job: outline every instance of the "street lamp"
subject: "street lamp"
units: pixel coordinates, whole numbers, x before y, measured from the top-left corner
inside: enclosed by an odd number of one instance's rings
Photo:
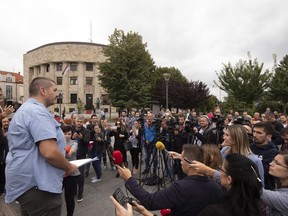
[[[168,83],[170,78],[170,74],[169,73],[165,73],[163,74],[166,84],[166,111],[168,108]]]
[[[63,96],[63,94],[60,90],[57,96],[57,102],[59,105],[59,114],[61,117],[61,107]]]

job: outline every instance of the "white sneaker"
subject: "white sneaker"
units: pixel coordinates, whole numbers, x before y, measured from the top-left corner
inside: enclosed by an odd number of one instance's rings
[[[104,165],[103,169],[105,170],[106,168],[107,170],[107,166]]]
[[[92,180],[91,183],[94,183],[102,181],[101,180],[101,178],[99,179],[96,178]]]
[[[90,179],[93,180],[97,179],[97,177],[95,176]]]

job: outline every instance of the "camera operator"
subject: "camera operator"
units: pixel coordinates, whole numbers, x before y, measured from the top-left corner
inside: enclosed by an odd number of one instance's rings
[[[174,145],[172,149],[172,150],[177,152],[180,153],[182,152],[182,148],[184,144],[186,144],[188,136],[188,132],[185,129],[185,116],[183,115],[179,115],[178,118],[178,123],[175,127],[173,131],[174,135]],[[183,179],[185,176],[181,167],[181,164],[179,160],[175,160],[175,168],[178,176],[178,180]]]
[[[198,123],[200,127],[195,127],[193,128],[194,134],[194,140],[193,144],[200,146],[203,144],[216,144],[216,133],[213,133],[213,131],[212,124],[210,127],[208,116],[204,115],[203,115],[199,117],[199,119]]]
[[[152,159],[156,152],[156,146],[155,148],[156,140],[156,125],[152,123],[154,123],[154,117],[152,113],[148,111],[147,116],[147,121],[144,125],[144,139],[145,141],[144,148],[146,152],[145,165],[145,170],[141,173],[144,175],[149,173],[150,164],[149,166],[149,164],[151,155],[152,155]],[[157,162],[157,157],[155,157],[153,163],[153,174],[156,174]]]

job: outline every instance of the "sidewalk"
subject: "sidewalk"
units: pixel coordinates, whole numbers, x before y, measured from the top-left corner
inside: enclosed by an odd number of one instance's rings
[[[124,180],[121,178],[115,178],[117,171],[112,171],[109,165],[108,165],[107,169],[102,170],[102,181],[95,183],[91,183],[91,177],[95,176],[95,172],[91,165],[89,177],[85,178],[84,195],[84,200],[79,203],[75,202],[75,207],[74,216],[91,216],[95,215],[108,216],[115,216],[115,210],[113,204],[110,200],[109,196],[113,194],[113,193],[117,188],[121,188],[126,195],[126,189],[124,185]],[[10,205],[4,203],[3,197],[0,200],[0,216],[20,216],[20,205],[13,201]],[[144,188],[151,192],[157,191],[157,186],[144,186]],[[66,215],[66,207],[63,193],[63,200],[62,211],[61,215]],[[131,160],[130,153],[127,154],[129,164],[130,169],[131,167]],[[160,215],[158,210],[153,213]],[[144,167],[142,165],[142,172]],[[139,176],[133,176],[137,178]],[[103,169],[103,163],[102,166]]]
[[[0,216],[16,216],[18,215],[11,206],[11,205],[5,203],[3,198],[1,196],[0,201]]]

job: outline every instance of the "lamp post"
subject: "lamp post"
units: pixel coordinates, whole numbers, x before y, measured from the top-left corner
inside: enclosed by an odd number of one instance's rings
[[[59,105],[59,115],[61,116],[62,115],[61,112],[61,107],[63,96],[63,94],[60,90],[57,96],[57,102]]]
[[[166,111],[168,108],[168,83],[170,78],[170,74],[169,73],[165,73],[163,74],[166,84]]]

